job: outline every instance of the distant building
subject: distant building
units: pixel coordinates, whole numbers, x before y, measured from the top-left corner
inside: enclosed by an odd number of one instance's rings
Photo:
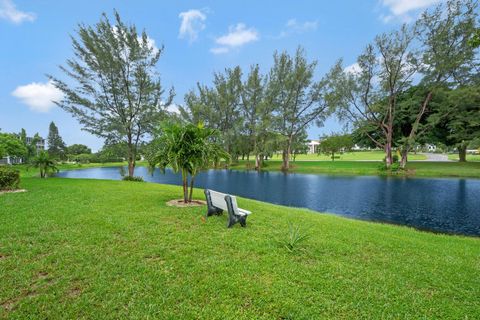
[[[320,144],[320,140],[312,140],[309,142],[307,142],[308,149],[307,153],[309,154],[313,154],[318,153],[318,149]]]
[[[4,164],[10,165],[15,164],[19,164],[23,163],[23,159],[19,157],[15,157],[7,156],[0,159],[0,165],[6,165]]]
[[[45,150],[45,139],[44,139],[41,137],[40,137],[36,144],[36,150],[37,154],[41,151]],[[34,137],[27,137],[26,140],[26,144],[29,145],[34,141]]]
[[[0,158],[0,164],[6,164],[10,165],[15,164],[19,164],[24,163],[24,159],[20,157],[7,156],[3,158]],[[40,137],[36,144],[36,152],[37,154],[41,151],[45,150],[45,139],[44,139]],[[32,137],[27,137],[26,140],[27,145],[31,144],[34,140],[34,138]]]

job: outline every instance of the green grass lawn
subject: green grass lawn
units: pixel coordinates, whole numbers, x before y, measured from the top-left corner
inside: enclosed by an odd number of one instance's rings
[[[154,319],[347,319],[412,318],[480,319],[480,239],[427,233],[404,227],[358,221],[309,211],[272,205],[239,198],[239,205],[253,212],[246,228],[226,229],[226,216],[203,218],[205,208],[173,208],[165,205],[166,201],[181,196],[181,187],[117,181],[23,178],[22,186],[29,192],[0,195],[0,318],[63,319],[95,318],[116,319],[123,318]],[[281,242],[287,238],[288,221],[299,226],[310,235],[297,252],[289,253]],[[201,190],[196,190],[196,198],[203,198]]]
[[[385,158],[385,154],[383,151],[376,150],[372,151],[363,151],[349,152],[341,154],[340,153],[335,155],[337,157],[336,161],[380,161]],[[331,161],[330,155],[320,154],[301,154],[296,156],[296,161]],[[409,160],[425,160],[426,156],[421,154],[417,154],[409,153]],[[278,155],[274,155],[273,160],[281,160],[281,155],[277,154]]]
[[[292,160],[290,172],[295,173],[318,174],[362,175],[376,175],[385,173],[379,170],[380,163],[375,161],[299,161],[293,162]],[[480,178],[480,162],[468,162],[464,163],[454,162],[431,162],[411,162],[407,163],[407,170],[399,173],[403,175],[409,175],[423,177],[471,177]],[[269,160],[263,170],[268,171],[280,171],[281,167],[281,161],[277,160]],[[247,161],[240,161],[238,164],[231,166],[232,169],[243,170],[247,168]],[[250,168],[254,163],[250,162]]]
[[[480,155],[467,154],[466,157],[467,161],[480,161]],[[458,161],[459,159],[459,158],[458,154],[449,154],[448,157],[451,160]]]

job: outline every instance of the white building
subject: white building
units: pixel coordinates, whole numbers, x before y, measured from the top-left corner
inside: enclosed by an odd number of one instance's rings
[[[45,150],[45,138],[44,140],[41,136],[38,141],[36,143],[36,150],[37,154],[41,151]],[[34,141],[34,137],[27,137],[26,140],[26,144],[29,145]]]
[[[15,164],[19,164],[23,163],[23,159],[18,157],[13,157],[7,156],[3,158],[0,158],[0,165],[5,164],[10,165]]]
[[[310,154],[314,154],[318,152],[318,147],[320,144],[320,140],[311,140],[311,141],[307,143],[308,149],[307,153]]]

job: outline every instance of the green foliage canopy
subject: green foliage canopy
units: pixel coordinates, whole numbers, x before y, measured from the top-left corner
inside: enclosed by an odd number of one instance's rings
[[[219,144],[213,141],[218,131],[206,127],[202,124],[195,125],[191,124],[172,123],[165,123],[162,127],[160,136],[153,141],[148,148],[147,155],[147,159],[151,168],[157,166],[164,172],[169,165],[176,172],[181,172],[184,195],[184,202],[191,202],[195,176],[202,170],[206,169],[212,165],[218,164],[220,160],[229,160],[230,156]],[[190,194],[188,194],[189,178],[190,176]]]
[[[61,69],[73,81],[73,85],[57,78],[50,77],[56,87],[64,93],[64,100],[56,102],[60,107],[73,115],[83,125],[83,129],[112,143],[124,142],[127,146],[126,157],[129,163],[129,175],[133,177],[138,147],[164,116],[166,108],[171,104],[174,93],[172,88],[166,99],[162,98],[164,93],[156,67],[163,49],[155,47],[145,31],[139,33],[134,25],[126,25],[121,19],[116,11],[113,24],[104,13],[99,22],[92,26],[80,24],[76,37],[72,37],[74,58],[69,59]]]
[[[331,156],[333,162],[335,158],[335,154],[341,151],[346,151],[350,150],[353,146],[353,141],[351,135],[347,134],[333,134],[326,137],[321,138],[321,139],[318,151]]]

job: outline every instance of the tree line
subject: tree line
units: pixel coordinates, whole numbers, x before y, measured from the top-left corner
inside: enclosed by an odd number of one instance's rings
[[[253,65],[243,81],[241,68],[225,69],[224,73],[215,73],[213,82],[210,86],[198,84],[185,98],[185,107],[180,109],[183,118],[194,122],[203,121],[221,132],[224,146],[234,157],[246,153],[255,155],[256,168],[260,167],[259,158],[268,153],[269,147],[282,151],[283,169],[288,170],[293,142],[299,139],[308,127],[314,123],[320,126],[327,116],[334,114],[353,132],[356,142],[385,150],[386,167],[390,167],[394,160],[394,150],[399,150],[401,154],[400,166],[405,167],[409,152],[422,141],[455,146],[459,151],[460,161],[465,161],[465,152],[468,144],[480,130],[480,115],[478,53],[472,43],[477,35],[478,6],[476,2],[451,0],[423,13],[416,22],[402,25],[398,30],[378,35],[362,52],[353,66],[346,67],[341,58],[322,79],[315,81],[314,71],[317,61],[308,62],[303,49],[299,48],[293,57],[285,52],[274,54],[273,67],[265,74],[260,74],[258,65]]]
[[[328,75],[319,80],[315,80],[316,61],[309,62],[303,49],[299,47],[293,57],[286,52],[275,53],[273,57],[273,65],[267,74],[262,74],[258,65],[253,65],[242,80],[243,72],[239,66],[232,69],[227,68],[223,73],[215,73],[212,86],[197,84],[197,89],[189,92],[185,98],[185,106],[180,107],[181,118],[190,122],[202,122],[221,133],[221,143],[235,160],[242,155],[253,155],[255,159],[255,168],[259,169],[264,158],[280,149],[282,153],[282,168],[288,171],[290,158],[299,144],[305,145],[306,131],[313,123],[320,125],[333,112],[328,100],[333,93],[328,81]]]
[[[73,55],[61,69],[69,81],[49,75],[55,86],[64,93],[64,99],[55,103],[79,120],[85,130],[106,140],[106,145],[121,146],[129,165],[128,176],[133,176],[137,158],[141,149],[153,139],[159,139],[162,134],[160,123],[166,120],[203,125],[218,132],[209,138],[227,151],[233,160],[251,156],[255,158],[255,168],[260,169],[264,159],[279,151],[282,156],[282,169],[289,170],[291,157],[304,150],[308,127],[314,125],[321,126],[327,117],[335,115],[353,135],[354,140],[385,150],[385,166],[390,167],[394,161],[393,152],[398,149],[401,153],[401,167],[408,161],[408,152],[422,141],[431,141],[456,146],[463,156],[466,146],[475,136],[479,129],[478,16],[478,3],[472,0],[450,0],[426,11],[415,22],[403,25],[396,30],[378,35],[358,57],[354,65],[346,67],[340,58],[321,79],[316,73],[317,61],[308,59],[305,50],[299,47],[293,55],[285,51],[274,53],[272,66],[265,73],[256,63],[245,72],[238,66],[214,73],[212,84],[197,83],[196,87],[186,94],[177,114],[167,111],[175,95],[173,88],[166,90],[161,83],[157,65],[164,48],[157,48],[152,45],[145,31],[124,23],[116,11],[113,22],[104,14],[99,23],[89,26],[81,23],[72,39]]]

